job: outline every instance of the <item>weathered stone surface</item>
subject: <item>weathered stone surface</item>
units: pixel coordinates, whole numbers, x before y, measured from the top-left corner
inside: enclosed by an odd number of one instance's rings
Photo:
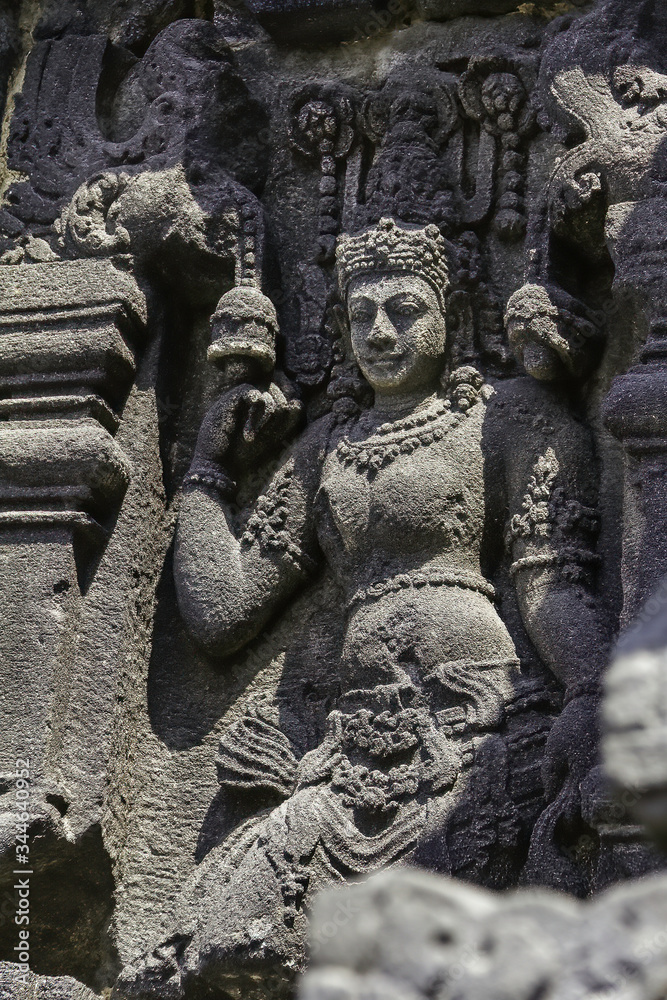
[[[665,15],[650,1],[518,4],[508,0],[418,0],[414,2],[153,0],[29,0],[0,12],[1,87],[8,87],[0,156],[0,671],[0,959],[11,960],[16,942],[14,869],[31,862],[31,971],[127,998],[281,997],[307,963],[309,914],[320,889],[407,864],[496,890],[534,884],[582,897],[664,865],[643,830],[661,831],[653,805],[614,806],[614,785],[644,781],[658,804],[664,792],[661,654],[645,650],[642,672],[618,659],[609,675],[609,779],[601,768],[598,712],[603,671],[667,569],[664,208],[667,83]],[[430,890],[406,875],[405,893],[442,892],[501,936],[498,955],[515,947],[502,933],[501,904],[469,886]],[[568,912],[575,925],[589,910],[543,894],[535,912]],[[546,951],[578,982],[572,943]],[[409,971],[394,979],[425,993]]]
[[[663,996],[667,986],[666,877],[660,873],[614,887],[582,903],[560,894],[528,889],[492,895],[457,882],[407,870],[372,876],[364,886],[351,886],[322,894],[315,903],[311,929],[311,968],[298,989],[299,1000],[355,1000],[362,997],[387,997],[413,1000],[423,997],[528,997],[535,996],[571,998],[600,994],[646,1000]],[[605,725],[604,764],[615,788],[600,819],[609,824],[634,817],[648,828],[664,849],[667,826],[665,751],[667,728],[663,679],[667,620],[663,585],[646,604],[632,628],[625,633],[606,677],[603,715]]]

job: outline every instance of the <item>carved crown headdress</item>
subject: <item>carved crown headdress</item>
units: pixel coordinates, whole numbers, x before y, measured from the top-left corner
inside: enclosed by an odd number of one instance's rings
[[[381,272],[414,274],[427,282],[437,294],[440,304],[444,308],[444,295],[449,283],[447,262],[448,252],[447,245],[437,226],[431,224],[423,228],[412,226],[399,226],[392,218],[383,218],[377,225],[355,235],[344,235],[339,238],[336,253],[336,263],[341,294],[345,295],[347,287],[352,278],[366,273]]]

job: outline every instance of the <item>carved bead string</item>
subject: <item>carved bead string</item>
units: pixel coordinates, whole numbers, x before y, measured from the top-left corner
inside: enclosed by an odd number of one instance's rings
[[[420,447],[425,447],[441,440],[458,426],[464,418],[465,413],[452,413],[450,401],[443,401],[429,412],[422,413],[408,421],[404,421],[399,425],[383,425],[373,437],[366,441],[358,443],[341,439],[337,446],[337,454],[345,466],[354,465],[359,472],[375,472],[394,461],[401,454],[410,454]],[[389,435],[391,430],[394,439],[386,442],[378,440]]]
[[[257,284],[257,276],[256,243],[257,229],[255,213],[249,204],[244,204],[241,210],[241,225],[242,229],[241,242],[241,285],[252,285]]]
[[[353,111],[349,98],[342,94],[332,94],[315,89],[298,95],[293,105],[290,120],[290,137],[293,148],[309,159],[318,161],[320,175],[318,210],[318,240],[317,263],[328,264],[333,262],[336,236],[339,231],[339,205],[337,172],[337,160],[344,159],[349,152],[354,136],[352,125]]]
[[[524,68],[519,68],[501,57],[474,59],[461,79],[459,89],[462,102],[468,114],[480,123],[481,128],[494,137],[500,146],[500,160],[497,170],[498,193],[494,225],[499,238],[511,243],[522,238],[526,229],[524,190],[527,165],[527,153],[524,148],[524,141],[534,129],[536,120],[535,112],[529,101],[527,87],[523,80]]]
[[[484,127],[500,138],[501,156],[498,174],[499,195],[495,220],[495,227],[500,237],[510,241],[521,238],[525,231],[525,204],[523,195],[526,166],[526,155],[522,148],[522,135],[532,126],[532,116],[526,114],[526,93],[522,83],[518,77],[509,73],[494,73],[485,81],[482,90],[482,102],[488,116]]]
[[[318,226],[318,262],[327,263],[333,260],[335,244],[335,237],[339,229],[336,169],[335,159],[329,154],[321,156],[320,170],[321,175],[319,189],[320,196],[319,201]]]
[[[347,605],[348,611],[360,604],[370,600],[377,600],[388,595],[404,591],[440,587],[458,587],[480,593],[491,599],[495,599],[495,588],[479,574],[462,571],[434,568],[430,570],[423,570],[400,574],[358,590],[352,596]]]

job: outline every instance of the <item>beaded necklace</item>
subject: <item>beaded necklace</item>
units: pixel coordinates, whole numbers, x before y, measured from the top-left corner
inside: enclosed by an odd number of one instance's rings
[[[491,388],[484,385],[483,378],[476,369],[466,366],[455,370],[449,377],[445,398],[438,397],[425,408],[406,417],[382,424],[364,441],[354,442],[345,437],[341,438],[336,447],[336,453],[340,462],[346,467],[354,466],[359,473],[374,475],[382,468],[390,464],[401,454],[410,454],[419,448],[441,441],[464,421],[472,408],[480,398],[487,398]]]

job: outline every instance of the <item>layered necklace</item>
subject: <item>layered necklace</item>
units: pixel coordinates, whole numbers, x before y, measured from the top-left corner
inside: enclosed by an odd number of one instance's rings
[[[361,474],[374,475],[401,455],[408,455],[420,448],[441,441],[464,421],[479,398],[487,399],[492,391],[485,383],[479,371],[469,365],[454,369],[447,380],[444,396],[435,398],[427,407],[406,417],[382,424],[366,440],[356,442],[344,437],[339,440],[336,451],[339,461],[346,467],[353,466]],[[363,416],[360,422],[363,428]]]

